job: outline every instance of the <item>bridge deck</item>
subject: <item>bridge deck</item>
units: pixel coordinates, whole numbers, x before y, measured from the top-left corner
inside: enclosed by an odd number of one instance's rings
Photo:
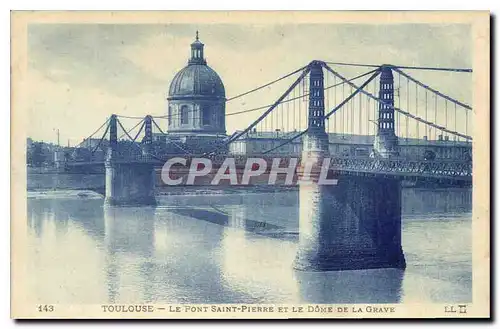
[[[390,176],[406,178],[419,178],[442,179],[468,181],[472,181],[472,162],[466,161],[434,160],[412,160],[401,158],[393,158],[387,159],[363,157],[343,157],[336,156],[331,158],[330,169],[351,175]],[[142,163],[152,163],[160,167],[164,162],[150,157],[139,157],[132,159],[121,158],[114,161],[117,163],[139,164]],[[70,162],[66,164],[70,168],[93,166],[100,166],[104,165],[104,161],[92,161]],[[234,156],[237,168],[244,168],[246,162],[249,157],[243,156]],[[227,156],[218,156],[213,158],[213,168],[218,168]],[[186,158],[188,165],[193,157],[172,156],[166,157],[164,161],[170,158],[179,157]],[[274,157],[264,156],[269,168]],[[285,166],[290,158],[282,158],[282,164],[279,166]]]

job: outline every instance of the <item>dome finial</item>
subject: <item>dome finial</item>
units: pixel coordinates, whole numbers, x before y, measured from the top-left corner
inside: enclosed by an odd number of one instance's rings
[[[203,43],[199,41],[199,32],[200,31],[196,30],[196,39],[191,45],[191,57],[189,61],[188,60],[188,64],[199,64],[206,65],[206,62],[204,58],[203,51],[204,45]]]

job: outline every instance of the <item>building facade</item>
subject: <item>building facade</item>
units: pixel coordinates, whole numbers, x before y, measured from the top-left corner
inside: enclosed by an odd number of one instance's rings
[[[428,140],[405,138],[398,138],[399,150],[399,156],[410,159],[419,159],[468,160],[472,159],[472,143],[446,140]],[[278,146],[297,135],[299,132],[291,132],[287,133],[279,132],[250,132],[229,145],[231,154],[251,156],[261,154]],[[373,152],[374,142],[375,136],[370,136],[328,133],[329,145],[329,151],[331,155],[369,157]],[[268,153],[269,155],[290,156],[300,156],[302,148],[302,139],[298,138],[279,148]]]

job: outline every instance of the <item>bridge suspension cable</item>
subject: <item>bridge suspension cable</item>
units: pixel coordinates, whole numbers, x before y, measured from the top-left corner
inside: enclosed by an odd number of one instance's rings
[[[108,123],[104,132],[101,138],[95,148],[91,151],[91,155],[93,155],[95,152],[100,146],[102,142],[105,138],[110,128],[110,122],[109,118],[106,122]]]
[[[309,130],[307,129],[301,132],[289,139],[275,147],[274,147],[263,152],[262,153],[262,154],[266,154],[271,152],[284,146],[292,142],[303,135]]]
[[[472,69],[466,68],[447,68],[431,67],[427,67],[407,66],[395,65],[391,65],[391,67],[400,69],[419,70],[440,71],[454,72],[465,73],[472,73],[473,71]]]
[[[98,132],[107,124],[109,123],[110,118],[107,118],[103,124],[98,128],[90,135],[86,138],[83,139],[79,144],[75,146],[75,148],[79,148],[84,142],[90,139]]]
[[[146,125],[146,121],[145,118],[143,118],[141,127],[135,136],[132,140],[132,145],[136,146],[143,154],[144,155],[148,155],[154,159],[159,161],[163,161],[163,159],[152,153],[147,149],[142,148],[139,144],[135,142],[138,137]],[[152,123],[156,125],[156,124],[152,118]],[[123,130],[123,124],[119,123],[122,128]],[[127,149],[127,151],[130,150],[130,145]],[[156,127],[161,130],[158,126]],[[141,143],[142,145],[142,140]]]
[[[126,134],[130,134],[130,132],[131,132],[138,126],[142,123],[144,122],[144,118],[140,121],[130,129],[129,130],[124,132],[121,136],[118,137],[118,139],[122,139]],[[141,129],[142,131],[142,126]]]
[[[329,93],[325,93],[325,124],[326,131],[341,135],[347,134],[350,135],[369,135],[374,126],[375,114],[371,117],[374,108],[371,104],[371,99],[363,100],[364,96],[357,89],[349,85],[344,81],[339,78],[339,83],[334,84],[343,86],[334,91],[333,96]],[[371,87],[375,88],[376,83],[374,81],[378,73],[375,73],[381,70],[377,67],[357,76],[367,76],[372,77],[368,80],[362,82],[364,89]],[[337,81],[338,77],[334,75],[330,77],[331,73],[327,71],[324,74],[325,81],[332,80]],[[345,79],[348,81],[352,81],[352,79]],[[333,129],[330,128],[333,122]]]
[[[231,113],[226,113],[226,116],[231,116],[250,112],[260,110],[267,108],[268,108],[274,104],[269,104],[262,106],[258,107]],[[308,96],[309,96],[309,92],[299,96],[295,96],[282,101],[281,103],[285,103],[304,98]],[[348,81],[353,81],[361,78],[374,72],[376,70],[373,70],[356,76],[352,78],[348,79]],[[330,86],[325,87],[324,90],[326,90],[340,86],[346,83],[347,82],[341,81],[343,82],[335,83]]]
[[[357,89],[346,98],[338,105],[325,115],[325,119],[327,119],[339,109],[341,108],[360,92],[372,81],[380,74],[380,69],[376,69],[369,72],[367,73],[373,73],[371,77],[364,82],[360,87],[354,89]]]
[[[141,151],[143,150],[142,149],[139,144],[140,143],[136,143],[136,140],[144,128],[145,124],[144,118],[138,123],[142,123],[142,124],[139,130],[133,138],[129,133],[131,131],[135,128],[135,127],[127,131],[124,127],[120,120],[117,117],[117,120],[116,120],[118,124],[124,132],[125,133],[121,136],[125,135],[130,139],[131,143],[132,144],[127,146],[123,152],[123,153],[127,154],[130,150],[132,146],[138,147],[137,148]]]
[[[139,116],[132,116],[120,115],[116,115],[117,118],[135,119],[138,119],[143,120],[144,118],[145,117]]]
[[[360,67],[370,67],[374,68],[383,66],[384,65],[389,66],[392,68],[397,69],[395,68],[401,69],[420,70],[441,71],[454,72],[467,73],[471,73],[473,69],[465,68],[450,68],[430,67],[408,66],[401,65],[383,64],[366,64],[356,63],[336,62],[324,62],[331,65],[347,66]]]
[[[429,86],[428,86],[407,74],[403,71],[398,68],[394,67],[393,70],[397,72],[413,82],[443,98],[453,103],[465,108],[472,111],[472,107],[468,105],[450,97]]]
[[[237,95],[226,99],[226,102],[228,102],[241,97],[257,91],[269,86],[280,81],[298,73],[304,70],[308,66],[304,66],[296,70],[281,77],[263,85],[246,92]]]
[[[383,104],[396,111],[406,116],[430,126],[431,126],[444,132],[461,137],[468,140],[472,140],[472,137],[455,131],[449,130],[448,128],[440,126],[434,123],[425,120],[408,112],[402,110],[390,104],[383,101],[377,97],[366,91],[362,89],[360,91],[364,94],[373,99],[379,103]],[[347,81],[347,79],[335,71],[325,64],[324,67],[333,74],[345,81]],[[358,88],[358,86],[351,82],[347,82],[350,86],[354,88]]]
[[[376,68],[380,68],[381,65],[369,64],[352,63],[338,62],[324,62],[331,65],[349,66],[358,67],[365,67]]]
[[[309,67],[306,67],[301,74],[287,89],[270,107],[255,120],[246,128],[242,131],[234,134],[228,139],[223,143],[210,152],[205,152],[204,155],[216,153],[220,149],[230,144],[242,136],[246,134],[262,121],[265,125],[269,115],[277,106],[281,104],[286,97],[287,97],[298,85],[300,89],[300,84],[305,78],[308,74],[310,70]],[[269,120],[273,119],[273,117],[270,117]],[[271,125],[272,127],[273,122],[271,120]]]
[[[270,107],[274,104],[266,104],[266,105],[230,113],[225,113],[226,118],[227,117],[247,113],[253,112],[265,109]],[[281,102],[282,104],[290,102],[307,97],[310,93],[306,93],[299,96],[295,96],[286,99]],[[181,114],[177,113],[173,115],[153,116],[151,118],[158,119],[165,119],[179,117]],[[348,79],[348,81],[354,81],[372,73],[373,71],[369,71]],[[335,82],[331,85],[324,88],[324,90],[328,90],[345,84],[346,82],[342,81],[338,83]],[[137,119],[140,117],[133,117],[125,116],[125,118]],[[188,111],[191,113],[196,112],[193,110]],[[295,94],[295,89],[294,92]]]
[[[303,98],[310,93],[303,91],[307,91],[306,77],[298,84],[299,90],[299,95],[297,98],[295,95],[296,88],[293,89],[293,95],[294,96],[282,101],[282,103],[288,104],[290,101]],[[307,125],[302,132],[296,134],[292,137],[285,140],[280,144],[265,151],[261,154],[266,154],[274,151],[290,143],[304,135],[307,131]],[[363,85],[365,86],[372,81],[378,75],[380,70],[377,68],[361,74],[360,74],[355,77],[348,79],[348,81],[352,81],[359,78],[364,77],[372,73],[372,75]],[[359,91],[359,90],[352,94],[338,106],[336,106],[336,109],[340,108],[352,99]],[[338,84],[336,77],[334,80],[334,84],[330,86],[323,89],[326,90],[336,86],[345,85],[347,81],[340,81]],[[288,116],[292,115],[295,123],[295,110],[291,114],[288,107],[287,112]],[[301,116],[301,103],[299,103],[299,119]],[[326,119],[335,112],[335,108],[333,111],[328,114],[325,118]],[[307,104],[305,114],[307,115]],[[326,75],[325,79],[328,79],[328,75]],[[233,140],[238,138],[237,135]],[[354,107],[350,110],[354,111]],[[359,125],[361,125],[361,121],[359,121]],[[299,123],[299,128],[302,128]],[[292,92],[288,95],[291,96]],[[283,121],[283,116],[281,118]]]
[[[134,144],[135,142],[142,131],[144,129],[145,125],[144,119],[143,121],[142,119],[142,124],[135,136],[132,141]]]
[[[116,120],[118,124],[124,132],[125,135],[133,142],[135,142],[134,138],[130,135],[124,127],[119,119],[117,117],[117,120]],[[145,120],[141,120],[142,123]],[[141,129],[142,131],[142,126]]]
[[[270,106],[267,111],[266,111],[253,122],[244,130],[235,136],[226,143],[228,144],[237,139],[249,131],[265,118],[268,114],[272,112],[276,106],[281,103],[290,92],[291,91],[302,81],[309,72],[309,68],[306,68],[293,84],[279,97],[277,101]]]
[[[172,144],[181,150],[185,153],[189,155],[193,155],[191,153],[183,148],[174,141],[170,140],[168,141],[172,143]],[[152,118],[152,122],[153,124],[159,131],[162,135],[168,136],[169,135],[164,132],[163,131],[157,123],[154,118]]]

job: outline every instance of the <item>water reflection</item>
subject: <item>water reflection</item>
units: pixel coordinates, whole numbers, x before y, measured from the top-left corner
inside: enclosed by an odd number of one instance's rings
[[[104,207],[102,200],[63,200],[49,199],[28,201],[28,223],[32,247],[30,273],[35,273],[33,294],[37,301],[44,302],[115,303],[394,303],[404,301],[469,301],[471,296],[470,223],[469,214],[443,213],[449,217],[446,221],[429,215],[414,217],[403,225],[403,245],[409,265],[406,273],[392,269],[334,272],[296,272],[290,267],[295,256],[298,233],[298,207],[295,193],[269,193],[244,197],[240,195],[222,197],[217,194],[218,201],[214,207],[209,196],[201,197],[176,196],[158,208]],[[428,196],[420,195],[411,202],[418,204]],[[455,195],[458,200],[464,197],[461,192]]]
[[[287,235],[283,233],[285,228],[274,225],[259,225],[257,221],[249,219],[253,212],[254,207],[243,205],[232,205],[226,209],[228,215],[228,224],[223,233],[222,242],[222,251],[220,258],[225,283],[234,291],[250,291],[253,299],[239,301],[244,302],[277,303],[298,302],[298,296],[291,265],[295,255],[296,247],[295,242],[290,241]]]
[[[105,239],[105,244],[109,254],[113,254],[119,252],[134,254],[138,257],[147,258],[152,256],[154,249],[154,231],[155,209],[151,207],[143,207],[139,208],[131,207],[104,207]]]
[[[221,208],[214,206],[208,209],[200,208],[192,208],[181,207],[168,209],[170,212],[208,222],[252,233],[275,238],[293,238],[297,234],[286,234],[284,226],[275,225],[268,222],[249,219],[248,212],[249,207],[255,209],[249,205],[245,204],[238,205],[232,205],[227,207]]]
[[[120,286],[121,280],[128,279],[129,271],[123,268],[122,263],[126,262],[137,267],[137,274],[141,283],[139,286],[144,299],[150,301],[152,293],[150,285],[151,279],[149,271],[143,271],[139,270],[148,263],[154,251],[154,227],[155,209],[150,207],[136,208],[104,207],[104,217],[105,235],[104,239],[105,257],[105,270],[108,298],[108,302],[113,303],[119,300],[121,291]]]
[[[356,271],[316,272],[303,272],[297,271],[295,274],[300,292],[301,302],[307,303],[399,303],[401,299],[401,293],[404,271],[397,269],[374,269],[376,270]]]
[[[270,231],[282,230],[286,227],[263,227],[255,232],[254,221],[248,220],[252,213],[252,207],[245,205],[232,205],[228,211],[229,215],[226,224],[228,228],[224,231],[223,244],[223,267],[226,281],[235,289],[250,289],[257,292],[254,296],[262,302],[331,303],[399,303],[401,298],[401,290],[404,271],[393,269],[381,269],[365,271],[314,272],[306,272],[294,271],[290,265],[295,256],[296,248],[296,239],[289,239],[290,235],[282,234],[269,234]]]
[[[73,199],[40,199],[36,200],[29,200],[28,205],[28,225],[39,238],[42,234],[43,226],[52,221],[59,232],[64,233],[69,221],[82,227],[89,235],[98,240],[104,238],[104,228],[102,200],[96,199],[81,200]]]

